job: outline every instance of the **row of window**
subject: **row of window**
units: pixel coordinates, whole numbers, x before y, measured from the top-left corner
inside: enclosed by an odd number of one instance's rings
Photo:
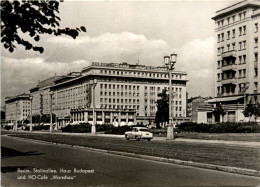
[[[138,105],[114,105],[110,104],[110,105],[105,104],[101,104],[100,107],[103,109],[134,109],[139,110],[140,106]]]
[[[132,97],[139,97],[139,92],[135,93],[137,92],[130,92],[132,91],[128,92],[112,92],[108,91],[110,92],[104,91],[106,92],[100,91],[100,96],[116,96],[129,97],[127,96]]]
[[[230,16],[225,19],[220,20],[217,22],[217,26],[219,27],[223,27],[223,26],[231,24],[237,22],[235,21],[240,21],[246,18],[246,11],[242,12],[241,12],[235,15]]]
[[[133,90],[131,89],[135,90],[139,90],[140,87],[138,86],[132,85],[134,86],[130,85],[122,85],[108,84],[100,84],[100,89],[104,89],[102,88],[107,89],[120,89],[120,87],[122,91],[123,89],[128,90]]]
[[[224,46],[217,48],[218,55],[225,53],[223,52],[227,52],[231,51],[236,50],[236,43],[234,42],[232,43],[232,49],[230,44],[228,44],[226,46],[226,51],[224,50]],[[246,40],[239,42],[239,46],[238,50],[246,50]]]
[[[242,26],[244,27],[239,27],[239,36],[246,35],[246,26]],[[218,34],[218,43],[221,42],[223,42],[225,40],[224,33],[220,33],[222,34]],[[231,38],[231,31],[227,31],[227,40],[230,40]],[[234,28],[232,31],[232,39],[236,37],[236,31]]]
[[[217,80],[219,81],[231,79],[236,78],[235,76],[235,72],[231,71],[233,72],[223,73],[218,73],[217,76]],[[239,71],[238,69],[239,78],[246,78],[246,69],[240,69]]]
[[[231,65],[236,64],[235,61],[230,60],[230,61],[219,60],[217,63],[218,63],[218,68],[221,68],[222,67]],[[241,64],[246,64],[246,55],[241,55],[239,56],[238,57],[238,62],[239,66]],[[255,53],[254,54],[254,59],[255,65],[257,68],[258,58],[258,52],[257,52]]]
[[[121,102],[121,104],[126,103],[132,104],[133,101],[133,104],[139,104],[140,100],[139,102],[139,99],[118,99],[104,98],[100,98],[100,103],[104,103],[102,102],[107,103],[117,103]]]
[[[144,72],[128,71],[122,71],[116,70],[118,71],[112,70],[100,70],[100,73],[104,74],[113,75],[124,75],[141,76],[157,78],[168,78],[169,76],[169,74],[167,73],[150,73]],[[178,74],[174,74],[173,73],[172,78],[181,79],[182,77],[183,76]]]

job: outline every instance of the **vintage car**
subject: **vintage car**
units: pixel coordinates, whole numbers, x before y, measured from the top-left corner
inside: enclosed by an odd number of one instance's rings
[[[133,127],[132,131],[125,132],[125,136],[126,140],[133,139],[139,140],[142,139],[146,139],[147,141],[151,141],[149,140],[153,139],[153,133],[149,132],[147,128],[145,127]]]

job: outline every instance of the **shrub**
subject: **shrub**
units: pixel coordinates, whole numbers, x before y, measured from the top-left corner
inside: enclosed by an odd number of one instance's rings
[[[5,129],[8,130],[12,129],[12,126],[5,126]]]
[[[36,125],[38,126],[33,126],[33,130],[35,131],[42,130],[49,130],[50,128],[50,126],[44,125],[46,126],[42,125]],[[29,131],[29,127],[26,127],[26,131],[28,129]]]
[[[123,126],[115,127],[111,125],[110,127],[109,125],[107,130],[106,128],[105,134],[114,134],[123,135],[126,131],[130,131],[131,129],[131,127],[129,126]]]
[[[251,122],[235,123],[237,122],[227,122],[212,124],[197,123],[191,122],[185,122],[178,125],[177,126],[180,132],[190,132],[209,133],[256,133],[260,132],[260,127],[257,123]]]
[[[70,124],[66,126],[61,129],[63,133],[64,132],[77,133],[82,133],[91,132],[91,125],[87,123],[81,123],[83,124],[75,125],[70,125]]]

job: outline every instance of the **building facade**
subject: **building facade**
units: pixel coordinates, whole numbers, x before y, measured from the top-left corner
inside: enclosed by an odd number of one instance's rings
[[[259,84],[260,79],[259,70],[259,62],[258,58],[259,52],[259,35],[260,5],[260,0],[247,0],[232,5],[216,12],[216,15],[212,18],[215,22],[216,27],[215,30],[215,67],[216,71],[215,88],[215,98],[207,102],[213,104],[222,104],[226,105],[227,115],[233,117],[227,117],[226,120],[231,119],[235,116],[235,121],[239,121],[244,120],[244,116],[240,115],[245,105],[250,101],[255,102],[260,100],[260,88]],[[234,104],[239,107],[233,107]]]
[[[39,81],[37,85],[34,87],[30,89],[30,94],[32,98],[32,113],[33,115],[37,115],[50,114],[50,87],[55,84],[54,83],[55,80],[60,78],[60,76],[56,76],[56,75],[54,76],[49,78],[45,80]]]
[[[194,122],[198,122],[198,108],[202,106],[204,106],[208,104],[206,101],[212,98],[210,97],[203,97],[199,96],[197,97],[193,97],[189,99],[188,98],[187,107],[187,117],[190,117],[191,121]]]
[[[29,120],[30,118],[31,112],[30,114],[31,108],[31,104],[30,95],[25,93],[12,97],[6,97],[5,102],[5,110],[6,110],[5,114],[5,118],[7,123],[11,123],[13,124],[17,121],[23,122],[25,119]]]
[[[73,122],[88,122],[93,123],[93,103],[94,103],[96,122],[100,124],[129,125],[135,124],[137,123],[146,125],[154,121],[157,108],[156,106],[156,102],[158,98],[158,93],[161,93],[163,89],[168,89],[169,85],[169,74],[166,67],[155,67],[140,65],[135,65],[124,63],[119,64],[115,63],[105,63],[93,62],[92,65],[87,67],[82,70],[80,75],[72,78],[66,79],[63,77],[54,81],[56,83],[51,88],[53,95],[53,111],[58,118],[59,126],[63,126],[70,121]],[[186,73],[174,71],[172,73],[174,97],[172,106],[173,116],[177,118],[184,117],[186,116]],[[95,80],[95,89],[93,89],[93,80]]]

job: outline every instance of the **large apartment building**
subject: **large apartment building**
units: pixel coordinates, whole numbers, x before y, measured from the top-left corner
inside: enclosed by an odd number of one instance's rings
[[[6,113],[5,114],[6,118],[6,122],[15,124],[14,123],[17,121],[23,121],[30,118],[31,112],[30,114],[31,108],[31,102],[30,95],[25,93],[12,97],[6,97],[5,100],[5,109]]]
[[[100,124],[108,124],[129,125],[139,123],[148,124],[154,121],[157,108],[156,103],[158,97],[158,93],[161,93],[163,89],[169,89],[169,74],[166,67],[156,67],[140,65],[136,65],[125,63],[107,63],[93,62],[90,66],[83,68],[81,72],[67,74],[69,75],[54,78],[46,85],[41,87],[39,84],[30,90],[33,95],[33,112],[39,113],[50,112],[50,107],[57,117],[59,126],[63,126],[69,122],[86,122],[93,123],[93,102],[94,104],[96,122]],[[175,119],[186,117],[186,84],[187,80],[185,72],[172,71],[172,78],[174,97],[172,104],[173,115]],[[41,97],[44,97],[44,93],[46,96],[45,100],[46,104],[42,101]],[[96,87],[93,89],[93,84]]]
[[[260,85],[259,62],[258,58],[259,52],[259,33],[260,11],[260,0],[245,0],[220,10],[216,12],[216,15],[212,18],[215,22],[215,67],[216,71],[215,92],[215,98],[209,101],[209,103],[217,104],[221,103],[227,112],[224,121],[239,121],[244,119],[242,112],[244,105],[250,101],[255,102],[260,100]]]

